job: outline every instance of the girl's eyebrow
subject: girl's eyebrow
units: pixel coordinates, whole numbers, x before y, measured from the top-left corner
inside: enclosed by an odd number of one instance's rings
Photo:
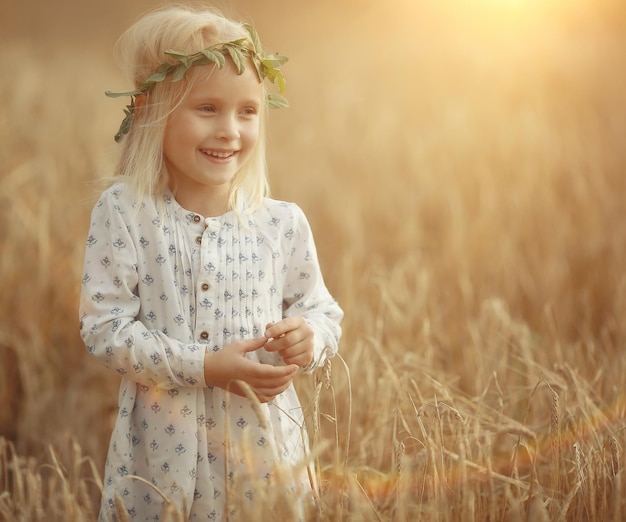
[[[211,96],[205,96],[199,95],[197,96],[190,96],[189,99],[191,103],[195,105],[208,104],[217,104],[232,103],[235,105],[249,106],[248,105],[259,107],[261,105],[262,101],[261,97],[257,98],[244,98],[240,100],[233,101],[230,97],[223,98]]]
[[[240,104],[245,105],[249,105],[259,107],[261,104],[261,100],[259,99],[247,99],[249,100],[245,100]]]

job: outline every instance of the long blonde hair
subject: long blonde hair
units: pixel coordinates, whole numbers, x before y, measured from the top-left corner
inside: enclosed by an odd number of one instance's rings
[[[196,9],[185,6],[169,6],[148,14],[140,19],[121,36],[117,44],[118,58],[121,66],[136,87],[143,83],[169,57],[163,51],[170,49],[194,53],[220,42],[225,42],[250,37],[243,24],[228,19],[212,8]],[[189,92],[197,73],[190,72],[179,82],[162,81],[149,92],[147,100],[135,114],[135,118],[127,135],[122,142],[123,148],[116,174],[132,186],[139,201],[146,195],[156,196],[165,192],[169,178],[163,158],[163,143],[167,118]],[[264,197],[269,196],[269,187],[265,152],[267,108],[264,104],[261,108],[259,138],[250,158],[235,176],[231,183],[229,195],[229,208],[233,210],[253,210],[259,207]]]

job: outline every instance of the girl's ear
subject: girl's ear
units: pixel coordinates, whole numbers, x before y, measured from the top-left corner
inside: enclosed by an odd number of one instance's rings
[[[147,100],[147,95],[145,94],[139,94],[135,96],[134,103],[134,108],[136,112],[140,112],[142,108],[146,104]]]

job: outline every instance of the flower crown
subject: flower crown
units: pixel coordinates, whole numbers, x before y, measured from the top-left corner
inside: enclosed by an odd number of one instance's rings
[[[239,75],[244,72],[246,58],[250,59],[254,65],[260,82],[267,78],[271,83],[277,84],[280,93],[284,92],[285,82],[283,75],[279,68],[289,58],[276,54],[271,54],[263,51],[256,31],[250,24],[243,24],[250,37],[212,45],[194,54],[167,49],[164,53],[173,58],[175,62],[167,62],[160,65],[157,70],[133,91],[118,93],[106,91],[105,95],[112,98],[131,96],[131,102],[124,110],[125,116],[115,137],[115,141],[119,142],[124,135],[128,133],[134,119],[136,97],[150,92],[155,84],[164,81],[170,74],[173,82],[180,81],[192,66],[214,64],[220,69],[224,67],[227,57],[231,58]],[[281,94],[273,93],[267,93],[267,102],[270,108],[288,107],[288,102]]]

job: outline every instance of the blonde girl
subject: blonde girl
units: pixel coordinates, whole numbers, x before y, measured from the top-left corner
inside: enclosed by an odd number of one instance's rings
[[[283,489],[293,503],[306,503],[316,486],[307,468],[307,446],[302,409],[292,382],[298,374],[312,372],[337,352],[343,313],[324,285],[311,231],[303,212],[294,204],[269,199],[265,160],[265,123],[268,106],[285,106],[285,100],[265,88],[271,82],[281,91],[283,57],[264,52],[252,27],[226,19],[215,11],[175,6],[165,8],[140,18],[119,40],[120,57],[135,85],[117,138],[123,148],[115,182],[103,192],[93,210],[85,254],[80,311],[80,332],[88,350],[98,361],[121,377],[118,412],[107,456],[100,520],[162,520],[166,510],[177,509],[188,520],[225,520],[269,490]]]

